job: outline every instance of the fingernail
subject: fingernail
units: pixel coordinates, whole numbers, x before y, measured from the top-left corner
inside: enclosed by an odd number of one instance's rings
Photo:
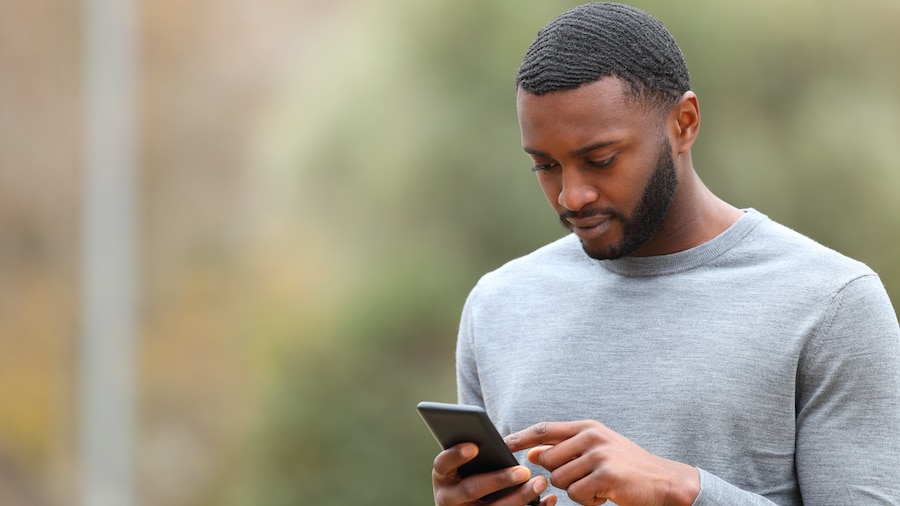
[[[474,445],[464,445],[460,450],[460,452],[463,457],[468,458],[474,456],[476,452],[476,449]]]
[[[521,468],[516,468],[513,473],[513,477],[516,482],[522,482],[528,479],[530,473],[527,469]]]
[[[548,485],[545,479],[538,479],[533,485],[533,491],[538,494],[540,494],[546,490]]]

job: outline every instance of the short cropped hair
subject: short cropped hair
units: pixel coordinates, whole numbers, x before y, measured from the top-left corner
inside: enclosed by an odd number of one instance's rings
[[[611,75],[628,83],[632,95],[645,100],[645,105],[672,106],[690,87],[690,76],[681,51],[673,37],[661,22],[639,9],[617,3],[595,2],[570,9],[541,29],[526,53],[516,77],[516,87],[535,95],[573,89]]]

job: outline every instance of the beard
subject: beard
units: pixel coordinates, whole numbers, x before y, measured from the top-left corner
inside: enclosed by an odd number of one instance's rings
[[[594,259],[605,260],[615,259],[630,255],[650,240],[658,231],[667,218],[670,206],[675,196],[678,185],[678,181],[670,144],[667,138],[665,138],[653,172],[646,185],[633,215],[629,218],[617,210],[606,208],[575,212],[568,212],[560,215],[560,220],[564,227],[571,229],[565,218],[575,215],[584,217],[593,214],[608,214],[622,224],[622,237],[617,243],[608,245],[602,250],[591,249],[582,240],[582,245],[586,254]]]

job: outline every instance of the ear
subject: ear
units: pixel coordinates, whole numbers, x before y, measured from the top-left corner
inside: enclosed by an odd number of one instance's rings
[[[679,101],[672,109],[669,114],[670,131],[672,136],[671,144],[676,154],[680,154],[689,151],[699,132],[700,120],[700,116],[699,105],[697,97],[692,91],[686,91]]]

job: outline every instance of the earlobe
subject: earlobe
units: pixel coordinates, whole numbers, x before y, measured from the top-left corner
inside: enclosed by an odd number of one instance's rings
[[[699,103],[696,95],[691,91],[686,91],[679,100],[678,104],[672,109],[672,121],[674,128],[675,145],[672,146],[678,154],[688,151],[691,147],[699,132],[700,118]]]

